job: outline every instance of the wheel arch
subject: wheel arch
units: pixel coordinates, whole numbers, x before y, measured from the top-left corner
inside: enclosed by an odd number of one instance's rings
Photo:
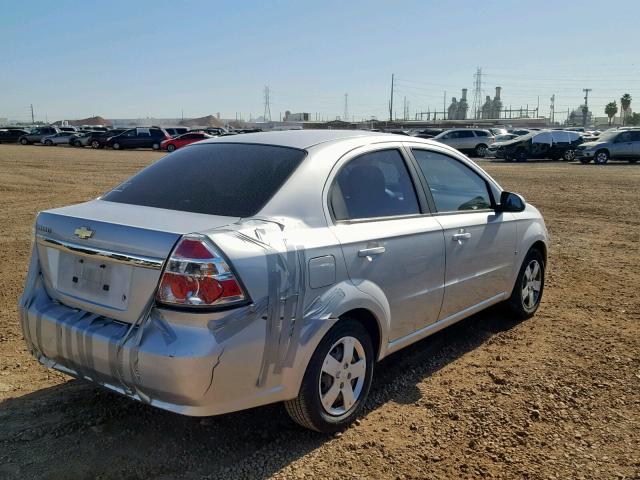
[[[360,323],[371,337],[373,346],[375,351],[375,358],[379,359],[382,349],[382,333],[380,324],[375,314],[370,310],[366,308],[356,308],[347,311],[340,316],[338,322],[346,318],[354,319]]]

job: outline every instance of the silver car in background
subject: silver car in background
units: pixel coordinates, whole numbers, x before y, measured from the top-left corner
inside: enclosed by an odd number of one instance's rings
[[[70,140],[76,136],[78,132],[72,131],[62,131],[60,132],[46,136],[41,139],[41,143],[48,146],[65,145],[70,145]]]
[[[377,360],[494,304],[505,303],[516,319],[534,315],[543,294],[548,236],[541,214],[517,194],[506,192],[478,166],[456,150],[438,142],[397,135],[352,131],[287,131],[221,137],[193,144],[167,155],[95,201],[40,212],[36,220],[36,239],[19,311],[24,336],[33,355],[45,365],[94,382],[148,404],[185,415],[208,416],[283,401],[290,416],[301,425],[324,433],[344,428],[362,411]]]
[[[493,134],[490,130],[480,129],[461,128],[447,130],[432,138],[434,140],[446,144],[462,152],[469,153],[477,157],[484,157],[487,149],[496,140]]]

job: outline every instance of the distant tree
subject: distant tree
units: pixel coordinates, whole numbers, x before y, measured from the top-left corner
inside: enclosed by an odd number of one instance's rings
[[[608,116],[609,120],[609,125],[611,125],[613,119],[618,111],[617,103],[614,101],[612,101],[605,106],[605,114]]]
[[[640,126],[640,113],[634,113],[629,117],[628,122],[629,125]]]
[[[632,99],[631,95],[627,93],[625,93],[620,99],[623,112],[623,126],[626,122],[627,112],[630,106]]]

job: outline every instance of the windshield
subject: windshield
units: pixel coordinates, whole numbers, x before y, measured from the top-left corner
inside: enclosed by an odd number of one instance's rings
[[[598,137],[597,141],[611,141],[615,139],[620,133],[620,131],[609,131],[603,133]]]
[[[103,196],[101,200],[167,209],[224,216],[249,217],[259,212],[301,162],[307,153],[302,150],[268,145],[220,143],[189,146],[164,157]]]

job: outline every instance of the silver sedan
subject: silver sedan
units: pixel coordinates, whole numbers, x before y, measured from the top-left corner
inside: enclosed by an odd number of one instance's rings
[[[442,143],[405,136],[354,131],[289,131],[221,137],[190,145],[166,156],[96,200],[41,212],[36,219],[36,239],[24,293],[20,300],[20,318],[26,342],[34,356],[45,365],[94,382],[148,404],[185,415],[210,416],[282,401],[293,420],[306,427],[324,432],[342,429],[362,411],[377,360],[490,306],[503,302],[518,320],[535,314],[543,293],[548,237],[541,214],[520,196],[507,191],[468,158]]]

